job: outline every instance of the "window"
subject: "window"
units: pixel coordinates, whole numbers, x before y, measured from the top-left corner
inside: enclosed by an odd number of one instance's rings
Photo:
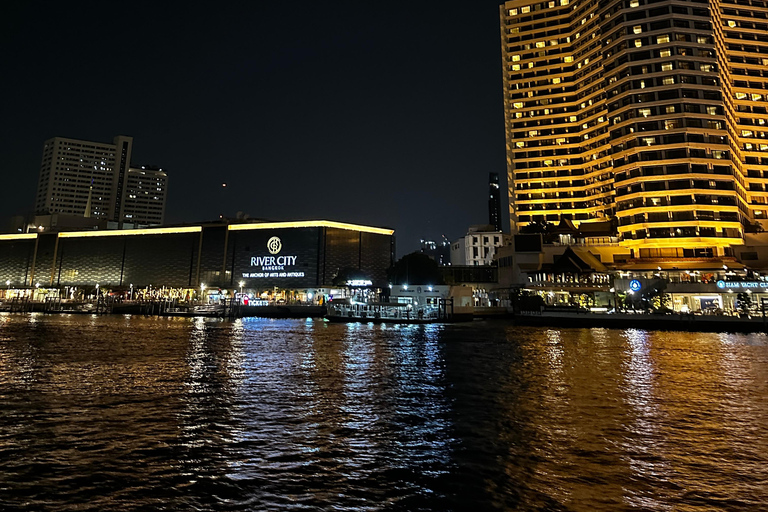
[[[656,40],[657,44],[661,44],[668,43],[670,40],[670,38],[668,34],[664,34],[666,35],[661,35],[657,36]]]
[[[673,67],[671,62],[664,62],[666,63],[662,63],[661,67],[662,71],[670,71],[674,68]]]
[[[633,26],[633,30],[632,28],[634,34],[638,34],[642,33],[642,26],[638,25],[637,26]]]

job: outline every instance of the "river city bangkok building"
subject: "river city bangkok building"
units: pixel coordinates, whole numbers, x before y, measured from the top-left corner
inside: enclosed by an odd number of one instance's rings
[[[761,0],[735,1],[668,1],[624,0],[601,2],[581,0],[513,1],[501,5],[501,26],[511,231],[533,223],[572,221],[575,226],[612,219],[618,244],[633,258],[727,257],[745,241],[746,233],[762,230],[768,208],[768,127],[768,3]]]
[[[154,167],[131,167],[131,158],[133,138],[125,136],[116,136],[112,144],[57,137],[47,140],[44,145],[35,206],[35,214],[65,214],[116,222],[146,225],[163,224],[168,180],[167,174],[161,169]]]
[[[182,300],[214,294],[236,290],[253,298],[315,300],[327,294],[329,299],[335,281],[351,272],[365,280],[371,287],[384,288],[387,284],[387,270],[392,264],[394,252],[393,230],[331,221],[319,220],[286,222],[225,222],[140,229],[93,230],[0,234],[0,283],[5,283],[0,299],[22,296],[42,300],[48,297],[65,298],[80,294],[107,293],[132,297],[141,291],[145,296],[178,298]]]

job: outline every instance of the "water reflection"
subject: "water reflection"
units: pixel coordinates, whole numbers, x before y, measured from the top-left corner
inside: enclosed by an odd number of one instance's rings
[[[0,316],[0,503],[2,510],[101,510],[130,509],[219,510],[334,509],[347,510],[560,510],[564,511],[762,509],[768,501],[768,345],[764,335],[663,333],[634,330],[521,328],[493,322],[419,326],[376,326],[372,324],[329,324],[322,321],[246,319],[235,321],[132,317]]]

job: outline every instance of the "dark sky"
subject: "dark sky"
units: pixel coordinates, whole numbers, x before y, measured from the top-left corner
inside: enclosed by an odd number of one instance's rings
[[[4,197],[0,204],[0,219],[33,209],[43,141],[54,136],[109,142],[118,133],[134,137],[133,163],[160,165],[171,175],[166,222],[194,222],[244,212],[254,217],[277,220],[326,219],[395,228],[399,255],[418,249],[420,238],[459,237],[469,225],[487,223],[487,173],[505,173],[498,1],[468,0],[461,2],[184,2],[14,2],[4,2],[1,28],[3,89],[1,161]]]

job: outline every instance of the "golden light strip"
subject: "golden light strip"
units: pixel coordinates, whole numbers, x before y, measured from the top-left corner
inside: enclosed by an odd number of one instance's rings
[[[143,229],[117,230],[92,231],[74,232],[61,232],[57,235],[61,238],[75,238],[94,237],[117,236],[140,235],[174,234],[189,233],[196,233],[202,230],[202,226],[192,226],[188,227],[149,228]]]
[[[14,240],[33,239],[37,237],[37,233],[28,233],[23,234],[4,234],[0,235],[0,240]]]
[[[265,229],[296,228],[317,227],[326,227],[358,231],[377,234],[392,235],[394,230],[330,221],[320,220],[318,221],[299,221],[279,222],[257,223],[235,224],[229,225],[228,229],[232,231]]]

